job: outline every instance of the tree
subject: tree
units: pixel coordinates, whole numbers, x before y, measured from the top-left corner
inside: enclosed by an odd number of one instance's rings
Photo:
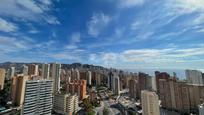
[[[105,106],[103,110],[103,115],[109,115],[109,111]]]
[[[5,80],[4,89],[2,90],[0,90],[0,105],[5,106],[6,108],[10,108],[6,106],[7,103],[10,99],[10,90],[11,84],[11,80]]]
[[[87,98],[83,100],[83,104],[85,109],[86,110],[88,115],[95,115],[95,111],[94,113],[92,104],[89,99],[87,99]]]
[[[92,110],[88,110],[87,113],[89,115],[95,115],[95,112],[91,109]]]

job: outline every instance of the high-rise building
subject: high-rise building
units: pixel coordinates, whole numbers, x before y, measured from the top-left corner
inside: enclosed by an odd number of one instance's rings
[[[119,95],[120,93],[120,80],[118,76],[114,76],[114,89],[113,90],[114,94]]]
[[[60,114],[69,115],[73,115],[74,112],[75,114],[78,110],[78,97],[77,95],[61,94],[56,94],[55,96],[54,94],[54,99],[53,110],[58,113]]]
[[[187,82],[190,84],[200,85],[204,85],[203,80],[202,72],[197,70],[186,70],[185,72],[186,74]]]
[[[159,79],[159,83],[160,91],[159,96],[161,101],[161,105],[167,108],[172,108],[171,101],[171,95],[169,82],[164,79]]]
[[[160,115],[159,100],[157,94],[154,92],[149,91],[145,90],[143,90],[141,94],[142,110],[143,115]]]
[[[15,73],[15,67],[13,67],[9,68],[6,72],[6,79],[12,79],[10,78],[14,77]]]
[[[15,74],[15,67],[11,67],[10,76],[11,79]]]
[[[42,72],[41,77],[45,79],[49,79],[50,68],[50,64],[42,64]]]
[[[54,83],[53,88],[53,92],[56,93],[60,91],[60,80],[61,68],[61,64],[56,63],[52,63],[54,64],[51,64],[51,68],[50,71],[51,69],[50,74],[52,80],[53,78],[54,82],[53,85]]]
[[[86,80],[74,80],[74,81],[68,84],[67,83],[66,89],[66,93],[77,94],[78,95],[80,100],[84,100],[82,99],[86,98]]]
[[[156,82],[157,91],[158,93],[160,89],[159,86],[159,79],[165,79],[167,82],[169,80],[170,76],[168,73],[164,72],[155,71],[157,72],[155,72]]]
[[[22,70],[23,69],[22,71],[23,75],[26,75],[24,76],[28,75],[28,66],[24,65],[23,66]]]
[[[156,82],[156,77],[152,77],[152,90],[157,91]]]
[[[170,91],[171,104],[172,108],[170,108],[175,110],[176,108],[175,93],[175,89],[174,86],[175,81],[171,80],[169,82],[169,90],[170,88],[169,93]]]
[[[28,80],[28,76],[15,76],[13,77],[12,78],[11,93],[11,97],[13,105],[22,106],[24,101],[25,89],[26,81]]]
[[[198,105],[202,104],[203,102],[204,104],[204,86],[194,85],[187,84],[189,92],[190,107],[192,110],[196,110]]]
[[[97,72],[96,75],[96,86],[98,86],[102,85],[103,77],[101,73]]]
[[[80,80],[80,73],[78,69],[72,69],[71,72],[71,81],[76,80]]]
[[[167,81],[164,79],[160,79],[159,81],[159,85],[160,89],[159,98],[160,98],[162,107],[164,107],[170,109],[176,110],[182,112],[186,112],[188,113],[197,111],[197,106],[202,103],[204,102],[204,86],[189,84],[185,83],[187,82],[181,82],[173,80],[175,79],[170,79]]]
[[[80,73],[78,69],[75,69],[76,74],[75,72],[76,75],[76,79],[79,80],[80,80]]]
[[[140,95],[139,88],[139,84],[137,80],[136,79],[133,79],[129,80],[129,94],[131,98],[137,99],[141,96],[138,95]]]
[[[140,93],[142,90],[146,90],[147,88],[146,89],[147,84],[147,80],[146,80],[148,76],[148,74],[143,73],[139,72],[138,77],[139,85],[140,89]]]
[[[22,111],[22,115],[51,115],[52,105],[52,82],[54,81],[50,80],[33,80],[31,81],[27,81],[26,83],[25,92],[24,103]]]
[[[76,114],[78,110],[78,96],[76,95],[72,95],[70,96],[69,96],[66,102],[67,106],[67,111],[69,115],[73,115],[74,112]]]
[[[3,90],[4,87],[5,77],[6,72],[5,69],[0,68],[0,90]]]
[[[29,64],[28,67],[28,75],[33,76],[37,76],[38,74],[38,65],[33,64]]]
[[[91,85],[92,74],[91,71],[88,71],[87,74],[87,84],[90,85]]]
[[[199,115],[204,115],[204,104],[202,104],[198,106],[199,110]]]
[[[108,88],[111,89],[112,89],[113,83],[113,76],[114,76],[113,72],[109,72],[108,77]]]

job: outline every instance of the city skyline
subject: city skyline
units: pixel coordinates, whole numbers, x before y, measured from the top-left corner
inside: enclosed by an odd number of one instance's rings
[[[3,0],[0,3],[0,50],[1,62],[11,61],[12,62],[52,62],[69,63],[78,62],[99,65],[106,67],[111,67],[125,69],[152,69],[156,68],[163,69],[203,69],[204,59],[204,40],[202,37],[204,33],[204,2],[203,0],[189,0],[185,1],[179,0],[159,0],[155,1],[151,0],[89,0],[87,1],[73,0],[68,1],[64,0]]]

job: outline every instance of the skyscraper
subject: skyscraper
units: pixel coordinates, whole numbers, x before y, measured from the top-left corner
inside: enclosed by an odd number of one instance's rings
[[[23,107],[22,112],[23,115],[51,115],[52,103],[52,81],[50,80],[31,80],[33,81],[28,81],[26,82],[25,93],[24,103]]]
[[[52,63],[54,64],[51,64],[51,70],[50,75],[52,80],[53,79],[54,80],[53,91],[55,93],[60,91],[60,80],[61,68],[61,64],[56,63]]]
[[[186,70],[185,72],[186,74],[187,82],[190,84],[200,85],[204,85],[203,80],[202,72],[197,70]]]
[[[10,76],[11,79],[15,74],[15,67],[11,67]]]
[[[108,77],[108,88],[111,89],[112,89],[113,83],[113,72],[109,72]]]
[[[114,76],[114,89],[113,90],[114,94],[119,95],[120,93],[120,81],[118,76]]]
[[[162,72],[156,71],[155,73],[156,81],[156,85],[157,91],[158,93],[160,89],[159,86],[159,79],[165,79],[167,82],[169,80],[170,76],[168,73],[164,72]]]
[[[41,77],[45,79],[49,79],[50,68],[50,64],[42,64],[42,72]]]
[[[28,75],[28,66],[24,65],[23,66],[23,72],[22,70],[23,75]]]
[[[6,72],[6,77],[7,79],[11,79],[15,74],[15,67],[13,67],[9,68]]]
[[[5,77],[6,72],[5,69],[0,68],[0,90],[3,90],[4,87]]]
[[[87,84],[90,85],[91,85],[91,80],[92,76],[91,71],[88,71],[87,74]]]
[[[36,76],[38,75],[38,65],[33,64],[29,64],[28,67],[28,75],[33,76],[33,75]]]
[[[137,99],[141,96],[138,95],[140,95],[139,88],[139,84],[137,80],[136,79],[133,79],[129,80],[129,94],[131,98]]]
[[[164,79],[159,79],[159,85],[160,91],[159,96],[161,101],[161,105],[164,107],[168,108],[172,108],[171,101],[171,91],[170,93],[171,89],[170,91],[170,86],[169,82]]]
[[[25,90],[26,81],[28,80],[28,76],[16,76],[12,77],[11,93],[11,97],[13,105],[15,105],[22,106],[24,102]]]
[[[142,110],[143,115],[160,115],[159,102],[159,100],[157,94],[154,92],[149,91],[145,90],[143,90],[141,94]]]

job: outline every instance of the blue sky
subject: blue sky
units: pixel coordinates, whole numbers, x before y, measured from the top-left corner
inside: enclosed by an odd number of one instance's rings
[[[204,69],[204,0],[0,0],[0,61],[3,62],[7,61],[18,62],[53,62],[70,63],[77,62],[100,65],[107,67],[112,67],[130,69],[146,69],[150,68],[177,69],[184,69],[188,68],[195,69]]]

